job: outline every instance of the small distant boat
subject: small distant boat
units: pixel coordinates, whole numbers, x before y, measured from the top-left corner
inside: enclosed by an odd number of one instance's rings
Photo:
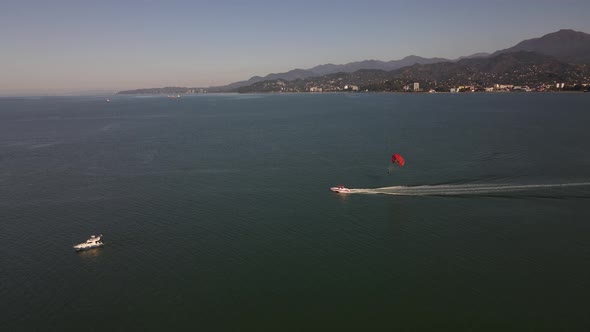
[[[110,99],[106,99],[105,101],[107,102],[111,102]]]
[[[169,95],[166,97],[173,99],[179,98],[182,97],[178,94],[176,95]]]
[[[77,251],[82,251],[100,247],[104,246],[104,244],[101,240],[102,234],[98,236],[92,235],[91,236],[91,237],[83,243],[78,244],[72,247]]]
[[[335,187],[331,187],[330,190],[334,192],[341,193],[351,193],[351,191],[350,189],[343,186],[343,185],[339,185]]]

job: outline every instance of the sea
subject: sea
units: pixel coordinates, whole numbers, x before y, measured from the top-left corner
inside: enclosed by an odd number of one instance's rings
[[[590,320],[590,93],[559,93],[355,94],[208,94],[171,98],[160,96],[0,97],[0,331],[395,331],[588,331]],[[72,247],[93,235],[103,235],[104,247],[76,254]],[[349,194],[335,194],[328,189],[340,183],[353,191]],[[390,167],[393,152],[403,155],[406,165]]]

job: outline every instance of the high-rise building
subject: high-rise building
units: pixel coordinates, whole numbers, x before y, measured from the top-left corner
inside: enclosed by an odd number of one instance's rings
[[[420,87],[419,89],[419,83],[417,82],[416,81],[413,85],[413,91],[419,91]]]

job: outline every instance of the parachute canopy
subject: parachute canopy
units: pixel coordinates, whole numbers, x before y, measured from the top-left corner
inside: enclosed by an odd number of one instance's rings
[[[398,153],[394,153],[391,158],[391,162],[395,164],[396,162],[400,167],[404,166],[405,162],[404,158],[399,154]]]

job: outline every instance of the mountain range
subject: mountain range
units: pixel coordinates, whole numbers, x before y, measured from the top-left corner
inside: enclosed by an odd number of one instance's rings
[[[334,64],[327,64],[319,65],[309,69],[296,69],[283,73],[275,73],[267,75],[263,77],[255,76],[245,81],[239,81],[225,86],[209,88],[215,90],[234,90],[240,87],[254,84],[258,82],[264,81],[281,79],[289,81],[293,80],[326,75],[340,72],[349,73],[364,69],[370,69],[390,71],[415,64],[427,64],[452,61],[444,58],[425,58],[414,55],[411,55],[399,60],[384,61],[376,60],[368,60],[352,62],[338,65]]]
[[[396,74],[384,74],[380,76],[395,77],[403,77],[402,71],[396,71],[405,68],[407,76],[425,80],[427,75],[435,75],[427,79],[434,80],[437,76],[440,80],[444,72],[462,76],[463,74],[484,71],[496,76],[514,66],[527,67],[533,60],[536,74],[538,68],[553,69],[545,72],[560,73],[564,70],[568,72],[564,77],[571,77],[571,71],[579,70],[580,67],[572,67],[567,65],[590,64],[590,34],[568,29],[563,29],[556,32],[545,35],[541,37],[525,40],[509,48],[497,51],[491,54],[485,53],[477,53],[452,60],[443,58],[427,58],[411,55],[399,60],[386,61],[374,60],[365,60],[338,65],[334,64],[325,64],[306,69],[296,69],[281,73],[275,73],[264,76],[255,76],[247,80],[229,84],[225,86],[210,87],[206,90],[210,92],[239,91],[251,91],[243,87],[258,85],[262,82],[269,81],[304,81],[310,78],[319,77],[338,73],[347,74],[359,72],[365,73],[380,71]],[[161,88],[124,91],[119,93],[180,93],[191,88],[166,88],[166,92],[160,92]],[[498,57],[503,54],[507,54],[525,52],[518,56]],[[536,56],[527,53],[534,53],[542,57]]]

